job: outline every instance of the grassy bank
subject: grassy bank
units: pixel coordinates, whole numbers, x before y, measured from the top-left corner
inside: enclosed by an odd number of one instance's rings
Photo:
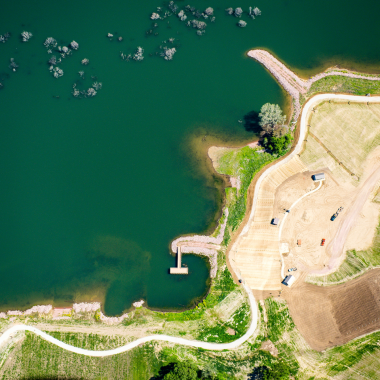
[[[232,231],[233,232],[239,227],[245,215],[246,209],[247,190],[254,176],[266,165],[273,161],[276,158],[270,154],[265,152],[259,153],[259,149],[253,149],[247,146],[242,148],[229,150],[220,157],[218,171],[219,173],[229,175],[240,179],[240,189],[232,188],[226,188],[227,203],[227,207],[229,207],[229,213],[225,235],[225,238],[223,244],[227,246],[229,242]]]
[[[256,337],[251,339],[236,350],[216,352],[159,342],[151,342],[125,353],[105,358],[94,358],[73,354],[55,346],[28,332],[14,346],[0,369],[0,378],[5,380],[16,379],[54,379],[119,380],[123,379],[134,380],[162,379],[160,369],[172,363],[183,361],[191,362],[209,376],[203,379],[222,379],[227,380],[253,378],[265,367],[274,368],[279,365],[283,366],[293,379],[305,380],[340,379],[378,379],[378,362],[380,358],[379,333],[375,333],[342,346],[329,349],[321,353],[311,350],[305,343],[295,326],[285,302],[270,298],[263,302],[268,321],[264,321],[262,307],[259,305],[261,317]],[[99,350],[115,347],[126,343],[129,338],[115,334],[108,336],[96,334],[53,332],[51,335],[65,342],[80,347]],[[272,344],[275,351],[264,348],[267,343]]]
[[[347,93],[355,95],[378,94],[380,94],[380,81],[375,81],[363,79],[359,79],[340,76],[327,76],[313,83],[310,88],[307,95],[309,97],[317,93]]]
[[[272,366],[276,363],[284,361],[279,357],[274,357],[268,352],[261,349],[261,344],[271,336],[280,347],[280,328],[281,334],[294,329],[294,325],[288,318],[285,305],[272,299],[268,305],[272,305],[268,314],[268,324],[261,320],[259,336],[243,345],[238,350],[215,352],[169,344],[162,342],[151,342],[125,353],[105,358],[93,358],[71,353],[49,343],[34,334],[27,332],[22,339],[15,345],[0,369],[0,378],[5,380],[16,379],[41,379],[45,378],[64,379],[100,379],[105,380],[118,379],[158,379],[160,368],[174,362],[187,361],[194,363],[201,369],[215,376],[220,373],[222,379],[243,379],[257,367],[264,366]],[[50,332],[51,335],[64,342],[80,347],[95,350],[113,348],[127,343],[128,338],[115,334],[109,336],[97,334]],[[232,319],[238,324],[244,325],[247,306],[242,306],[234,313]],[[297,366],[293,365],[292,374],[297,374]]]

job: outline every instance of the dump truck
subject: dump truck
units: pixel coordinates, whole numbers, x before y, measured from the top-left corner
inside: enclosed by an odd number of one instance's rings
[[[323,239],[321,241],[321,246],[324,246],[325,245],[325,241],[327,240]]]
[[[297,246],[301,246],[301,239],[298,239],[297,242]]]

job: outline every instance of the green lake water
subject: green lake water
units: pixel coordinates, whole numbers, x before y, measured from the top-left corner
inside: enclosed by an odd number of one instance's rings
[[[174,16],[158,22],[158,36],[146,35],[153,22],[148,18],[157,6],[166,6],[159,1],[147,0],[143,2],[89,1],[59,3],[40,1],[3,2],[0,17],[0,34],[10,31],[13,37],[0,46],[0,81],[5,85],[0,91],[1,122],[0,137],[0,279],[0,309],[25,308],[38,303],[70,304],[75,301],[102,300],[106,314],[116,315],[129,308],[132,302],[143,298],[152,309],[177,309],[191,306],[208,291],[208,263],[199,256],[185,255],[182,260],[190,268],[189,276],[169,276],[168,268],[175,265],[175,258],[168,253],[171,240],[182,234],[201,233],[208,229],[220,214],[221,192],[191,143],[194,137],[205,136],[202,145],[219,138],[221,144],[235,145],[251,141],[255,136],[237,121],[250,111],[258,111],[265,102],[288,104],[285,94],[261,65],[245,56],[247,50],[258,47],[269,49],[299,73],[309,75],[325,67],[336,64],[368,71],[378,71],[380,55],[379,22],[380,3],[372,1],[358,5],[353,0],[308,2],[271,0],[254,3],[247,1],[193,1],[189,4],[203,11],[208,5],[215,9],[216,22],[208,24],[205,35],[200,36]],[[75,39],[80,48],[58,65],[64,72],[64,76],[56,80],[49,71],[47,61],[50,57],[42,43],[51,35],[62,47]],[[225,14],[224,8],[258,6],[263,15],[254,20],[243,17],[249,24],[244,30],[236,26],[238,19]],[[81,89],[89,88],[92,76],[104,86],[94,98],[76,99],[71,94],[74,82]],[[172,37],[177,50],[172,62],[155,55],[163,41]],[[118,53],[133,53],[138,45],[146,49],[144,62],[122,61]],[[23,30],[33,32],[33,38],[27,43],[21,42],[19,35]],[[10,57],[20,66],[15,74],[8,68]],[[123,42],[108,40],[107,32],[123,37]],[[87,67],[79,63],[84,57],[91,61]],[[85,71],[84,81],[79,78],[79,70]],[[187,3],[179,0],[178,5],[183,8]]]

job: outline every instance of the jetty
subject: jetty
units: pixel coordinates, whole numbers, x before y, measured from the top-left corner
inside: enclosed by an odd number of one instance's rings
[[[188,268],[186,267],[182,267],[181,264],[181,256],[182,258],[181,247],[179,246],[177,246],[177,267],[171,267],[170,270],[170,274],[188,274]]]

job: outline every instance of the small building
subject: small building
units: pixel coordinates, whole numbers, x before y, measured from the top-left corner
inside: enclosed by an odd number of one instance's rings
[[[289,276],[286,276],[284,280],[282,281],[282,285],[283,284],[290,287],[295,281],[295,277],[291,275],[287,275]]]
[[[323,173],[317,173],[319,174],[312,175],[312,179],[315,181],[325,180],[325,174]]]
[[[277,218],[273,218],[271,223],[274,225],[278,225],[280,221],[279,218],[275,217]]]

